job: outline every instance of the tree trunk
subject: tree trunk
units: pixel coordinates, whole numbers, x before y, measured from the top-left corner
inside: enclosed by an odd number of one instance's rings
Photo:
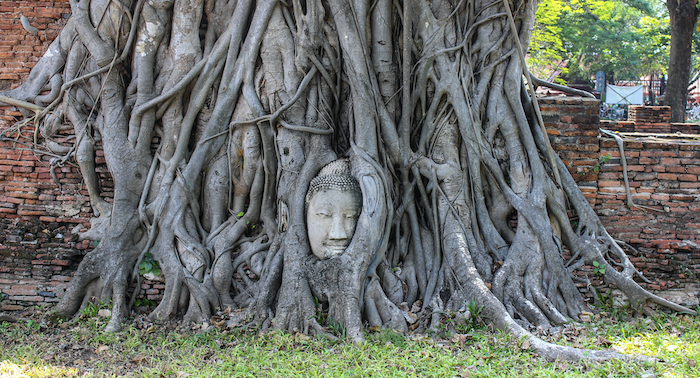
[[[700,11],[697,0],[674,0],[666,2],[670,18],[671,40],[669,65],[665,104],[671,107],[671,122],[685,122],[688,89],[690,76],[693,35]]]
[[[522,83],[527,73],[520,46],[527,46],[534,23],[536,1],[375,1],[332,1],[168,0],[128,2],[73,0],[73,16],[25,84],[5,94],[29,102],[41,94],[43,110],[34,119],[49,146],[62,146],[51,139],[64,121],[74,125],[76,146],[63,145],[68,158],[78,159],[97,217],[84,237],[101,242],[86,256],[57,309],[70,316],[90,298],[112,299],[114,310],[108,329],[118,330],[139,290],[139,264],[148,256],[157,259],[166,282],[164,298],[150,314],[151,318],[202,323],[218,311],[233,326],[248,325],[363,340],[365,325],[424,331],[455,319],[464,319],[477,310],[496,327],[530,339],[549,358],[583,359],[583,351],[544,343],[527,332],[527,326],[546,327],[575,320],[587,307],[573,277],[596,262],[605,269],[605,281],[625,292],[636,309],[652,301],[680,311],[690,311],[646,292],[631,279],[636,272],[621,248],[609,236],[546,139],[536,103]],[[333,173],[321,190],[351,190],[339,183],[353,183],[362,194],[358,212],[315,214],[336,221],[342,214],[343,237],[318,238],[326,229],[307,228],[307,213],[317,187],[316,175],[338,165],[337,158],[349,160],[349,173]],[[94,171],[94,147],[101,140],[116,192],[111,203],[100,197]],[[318,258],[308,237],[335,245],[336,256]],[[588,358],[610,358],[606,352],[589,352]],[[574,229],[568,214],[580,218]],[[573,258],[563,259],[567,248]]]

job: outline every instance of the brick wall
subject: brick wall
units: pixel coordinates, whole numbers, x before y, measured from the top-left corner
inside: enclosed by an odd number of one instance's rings
[[[631,259],[639,270],[654,279],[649,287],[656,290],[676,287],[681,284],[700,280],[700,184],[698,180],[700,172],[700,143],[692,140],[683,142],[658,140],[650,141],[625,140],[623,144],[627,165],[629,184],[634,204],[648,207],[628,209],[619,149],[614,139],[604,138],[600,141],[601,155],[609,154],[612,158],[600,167],[597,195],[595,201],[595,209],[611,235],[636,247],[640,253],[632,253]]]
[[[78,235],[73,232],[88,226],[91,213],[89,198],[78,169],[72,163],[56,168],[53,174],[59,182],[60,186],[52,178],[50,162],[55,156],[32,149],[30,143],[34,130],[32,126],[26,126],[21,129],[21,136],[16,132],[3,135],[0,141],[0,290],[9,296],[0,309],[16,309],[23,305],[56,301],[61,295],[82,257],[92,246],[86,241],[78,242]],[[110,179],[103,158],[98,156],[97,161],[103,184],[108,184]],[[109,186],[105,185],[105,196],[111,196]]]
[[[0,225],[2,232],[0,236],[0,290],[9,296],[2,304],[2,310],[20,310],[26,305],[57,302],[63,293],[88,246],[88,242],[77,242],[77,235],[71,233],[69,227],[54,222],[46,223],[33,219],[28,221],[17,218],[1,218]]]
[[[686,124],[670,124],[660,117],[658,125],[639,119],[626,122],[598,122],[598,100],[561,97],[540,99],[543,118],[553,145],[612,236],[633,246],[637,251],[628,251],[633,264],[653,282],[641,285],[654,290],[683,289],[692,296],[677,296],[673,299],[697,303],[700,289],[700,178],[700,142],[692,135],[666,139],[656,138],[647,140],[625,139],[623,146],[628,166],[629,185],[635,204],[649,207],[657,210],[629,209],[626,204],[626,195],[619,149],[614,139],[599,135],[598,127],[619,131],[633,130],[636,123],[649,125],[648,130],[660,130],[671,127],[670,131],[692,132],[700,125]],[[630,136],[644,137],[644,134],[624,134]],[[599,159],[608,155],[611,159]]]
[[[76,231],[85,230],[92,215],[88,194],[77,166],[69,163],[55,169],[52,177],[50,165],[55,156],[31,149],[29,145],[15,142],[30,141],[34,132],[32,126],[25,126],[21,131],[22,135],[11,134],[0,143],[0,291],[10,296],[0,304],[0,310],[17,310],[29,305],[58,302],[83,256],[95,246],[87,241],[79,241]],[[108,200],[113,196],[111,177],[105,163],[102,151],[98,143],[96,154],[96,169],[99,174],[102,190],[101,195]],[[165,285],[156,277],[142,282],[139,296],[154,301],[161,300]],[[54,181],[54,175],[60,185]]]
[[[55,40],[60,30],[67,21],[70,15],[70,7],[69,0],[23,1],[12,1],[0,0],[0,63],[0,91],[12,89],[19,85],[42,56],[47,49],[51,42]],[[8,122],[12,122],[21,115],[14,107],[0,107],[0,119]],[[24,29],[20,21],[22,14],[26,17],[32,26],[39,30],[38,35],[31,34]]]
[[[597,190],[598,171],[595,167],[601,154],[598,140],[600,124],[599,115],[599,103],[598,99],[558,96],[539,99],[541,113],[552,145],[570,172],[577,181],[586,198],[593,203]]]
[[[67,0],[27,1],[6,1],[0,0],[0,49],[0,90],[7,89],[19,83],[44,53],[68,19],[70,15],[70,5]],[[25,31],[19,20],[23,14],[33,26],[39,29],[39,35],[35,36]]]
[[[26,1],[8,1],[0,0],[0,49],[0,90],[5,90],[17,85],[21,81],[43,54],[70,16],[70,5],[68,0]],[[19,22],[22,14],[40,31],[37,36],[28,33]]]
[[[628,121],[602,121],[602,127],[606,129],[616,130],[622,132],[655,133],[672,133],[695,134],[700,133],[700,124],[686,123],[670,123],[671,114],[669,106],[648,106],[630,105],[629,110]]]

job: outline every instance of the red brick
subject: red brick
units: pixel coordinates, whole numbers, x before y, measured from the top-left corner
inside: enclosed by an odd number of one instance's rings
[[[662,165],[678,165],[681,163],[680,160],[681,159],[673,158],[663,158],[659,160]]]
[[[678,179],[678,175],[677,174],[667,173],[660,173],[656,176],[661,180],[676,180]]]
[[[686,168],[682,166],[669,166],[665,168],[667,172],[680,173],[684,173],[686,172]]]
[[[3,290],[4,293],[11,296],[15,296],[36,295],[37,290],[35,284],[34,286],[14,285],[9,289]]]

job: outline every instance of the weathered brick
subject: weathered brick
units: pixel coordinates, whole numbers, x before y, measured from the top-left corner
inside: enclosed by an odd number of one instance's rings
[[[659,173],[657,176],[658,179],[663,180],[676,180],[678,179],[678,175],[677,174],[669,173]]]

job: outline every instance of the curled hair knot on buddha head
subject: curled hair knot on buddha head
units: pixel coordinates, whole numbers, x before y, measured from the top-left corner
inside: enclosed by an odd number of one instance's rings
[[[314,194],[321,190],[332,190],[347,191],[361,198],[361,189],[356,179],[351,174],[350,167],[348,159],[338,159],[328,164],[321,169],[317,175],[311,182],[305,198],[305,202],[307,206]]]

